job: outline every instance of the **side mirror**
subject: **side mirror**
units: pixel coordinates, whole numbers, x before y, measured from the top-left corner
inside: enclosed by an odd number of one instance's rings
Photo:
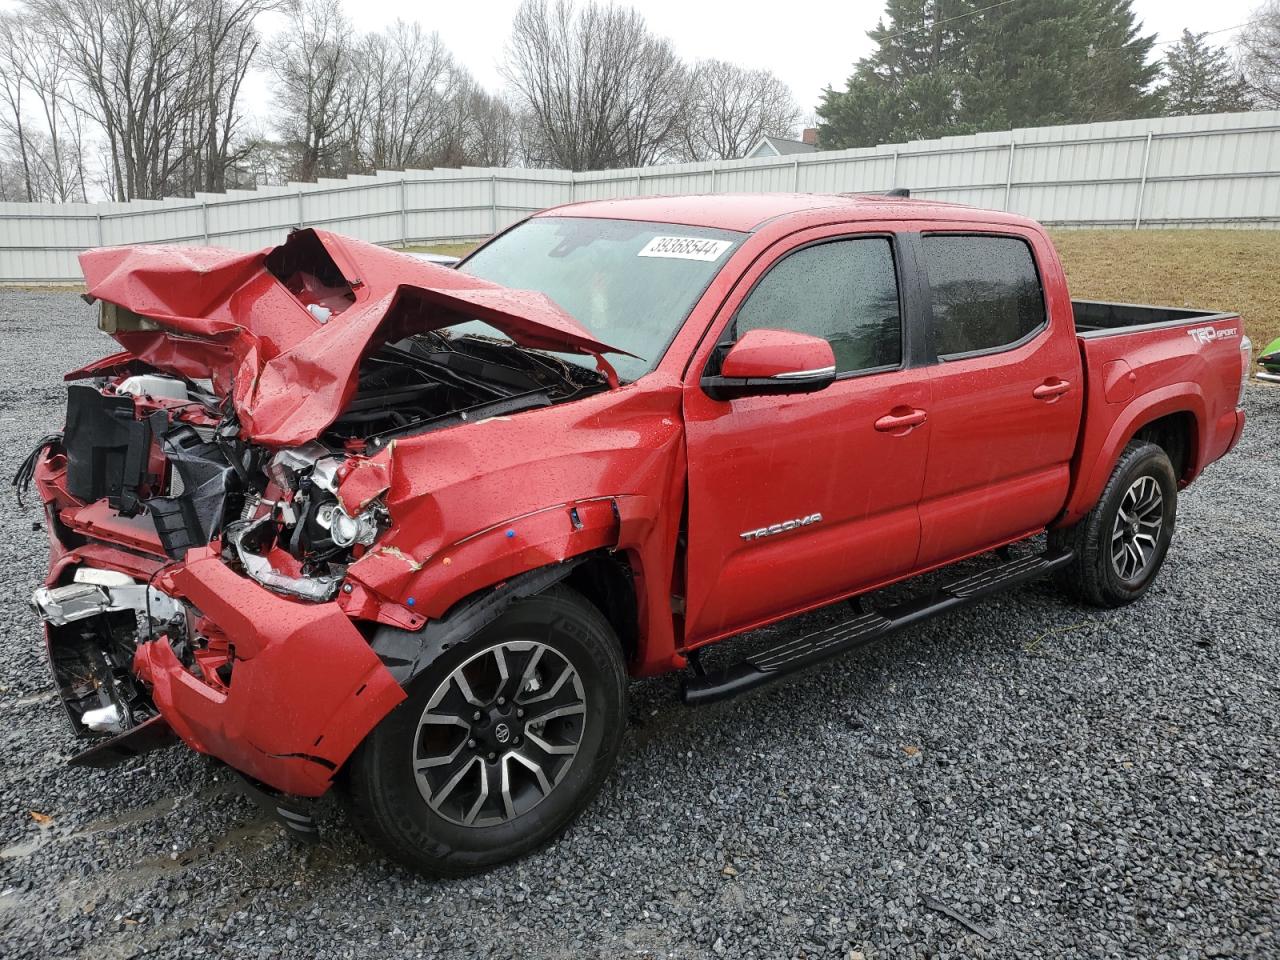
[[[703,376],[700,384],[704,392],[714,400],[728,400],[740,397],[812,393],[823,389],[836,380],[835,360],[830,344],[822,338],[793,331],[758,329],[747,332],[730,347],[722,362],[720,376]]]

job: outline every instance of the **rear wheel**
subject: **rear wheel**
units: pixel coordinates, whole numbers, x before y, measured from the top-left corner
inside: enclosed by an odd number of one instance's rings
[[[426,873],[463,876],[527,854],[562,830],[595,794],[615,762],[625,722],[626,676],[620,645],[610,626],[591,604],[565,587],[519,601],[478,636],[449,651],[411,683],[406,700],[375,729],[351,758],[346,777],[349,813],[366,837],[394,858]]]
[[[1174,531],[1176,515],[1177,482],[1170,460],[1162,447],[1144,441],[1131,441],[1125,448],[1096,506],[1075,526],[1050,534],[1053,545],[1075,551],[1074,561],[1055,575],[1058,583],[1069,595],[1100,607],[1118,607],[1143,597],[1163,565]]]

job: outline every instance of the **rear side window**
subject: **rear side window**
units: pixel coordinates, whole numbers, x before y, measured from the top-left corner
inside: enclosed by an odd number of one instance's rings
[[[936,354],[944,356],[994,350],[1019,342],[1046,322],[1043,292],[1028,243],[1020,239],[1003,237],[934,235],[924,237],[923,242],[932,301],[932,317]]]
[[[754,329],[786,329],[821,337],[831,344],[838,374],[900,364],[901,360],[901,325],[898,293],[891,242],[886,238],[875,237],[833,241],[803,248],[787,256],[769,270],[739,309],[736,320],[737,336]]]

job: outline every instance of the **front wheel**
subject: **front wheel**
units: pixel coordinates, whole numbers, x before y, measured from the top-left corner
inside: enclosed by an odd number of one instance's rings
[[[1174,531],[1176,515],[1177,481],[1169,458],[1161,447],[1145,441],[1131,441],[1125,448],[1096,506],[1073,527],[1051,532],[1051,545],[1073,550],[1076,558],[1054,576],[1066,593],[1096,606],[1111,608],[1131,603],[1145,594],[1163,565]]]
[[[626,676],[620,643],[598,609],[568,588],[558,587],[518,602],[474,638],[448,651],[410,684],[407,698],[373,731],[349,761],[346,778],[348,813],[365,836],[395,859],[427,873],[452,877],[477,872],[528,853],[560,832],[594,796],[616,760],[626,716]]]

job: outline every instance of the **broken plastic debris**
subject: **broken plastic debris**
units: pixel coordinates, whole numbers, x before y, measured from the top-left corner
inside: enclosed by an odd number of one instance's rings
[[[96,732],[119,732],[121,725],[121,716],[119,708],[115,703],[108,706],[85,711],[81,716],[81,721],[87,728]]]
[[[994,932],[970,919],[945,903],[930,895],[926,894],[921,897],[925,908],[942,914],[959,923],[983,939],[990,941],[995,939]]]

